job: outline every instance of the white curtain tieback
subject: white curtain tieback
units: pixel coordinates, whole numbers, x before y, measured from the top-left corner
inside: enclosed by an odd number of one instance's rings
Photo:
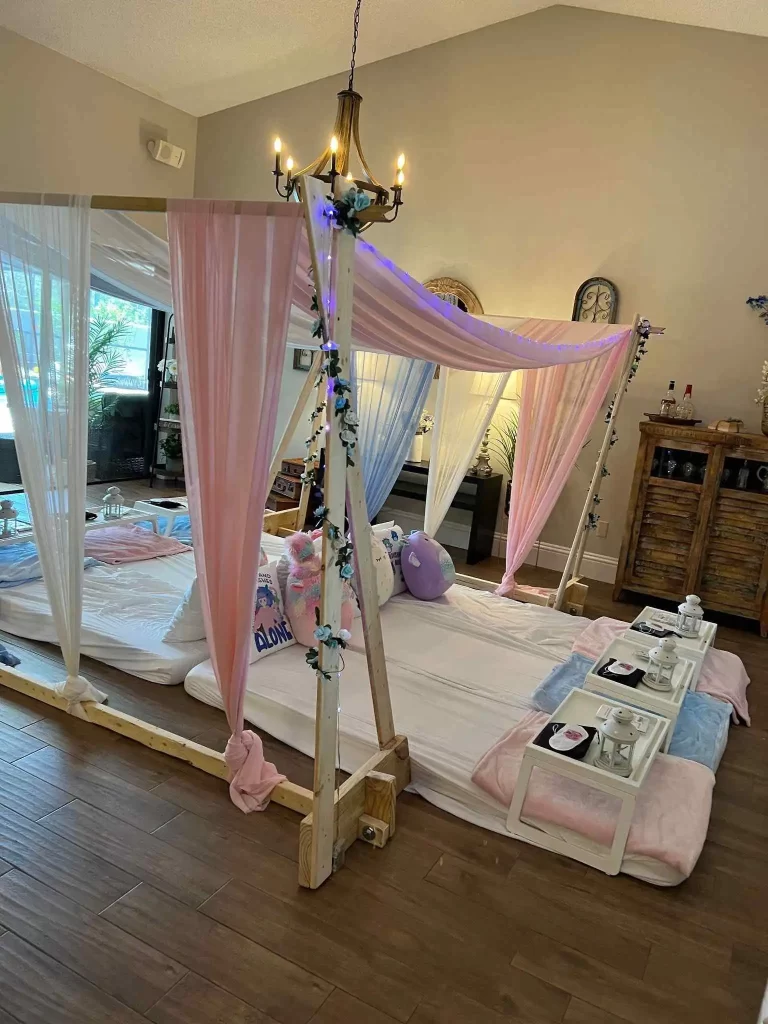
[[[76,717],[85,718],[82,709],[82,703],[89,701],[102,704],[107,699],[107,695],[95,687],[82,675],[68,675],[65,682],[58,689],[58,693],[67,699],[67,712]]]

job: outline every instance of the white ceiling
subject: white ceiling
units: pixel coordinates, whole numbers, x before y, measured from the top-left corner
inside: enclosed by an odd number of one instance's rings
[[[198,116],[316,80],[348,67],[353,0],[204,0],[0,0],[0,24],[143,92]],[[364,0],[358,63],[368,63],[552,5],[548,0]],[[768,37],[768,0],[587,0],[574,6]]]

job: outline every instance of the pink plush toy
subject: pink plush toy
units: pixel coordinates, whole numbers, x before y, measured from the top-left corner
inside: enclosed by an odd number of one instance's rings
[[[312,537],[306,533],[297,532],[286,539],[285,548],[290,563],[285,596],[285,608],[294,636],[298,643],[308,647],[318,647],[318,642],[313,635],[316,625],[315,610],[320,605],[321,575],[321,554],[314,549]],[[341,616],[341,628],[351,631],[354,612],[354,595],[348,584],[344,582]]]

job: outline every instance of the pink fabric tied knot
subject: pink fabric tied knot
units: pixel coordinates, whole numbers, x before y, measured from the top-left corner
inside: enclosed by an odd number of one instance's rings
[[[244,730],[238,735],[232,734],[227,744],[224,756],[230,772],[230,795],[234,804],[245,813],[264,810],[268,806],[271,791],[287,778],[278,772],[275,765],[265,760],[262,741],[258,735],[249,730]]]

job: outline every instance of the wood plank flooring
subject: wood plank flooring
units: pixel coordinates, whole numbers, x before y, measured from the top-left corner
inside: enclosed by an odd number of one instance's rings
[[[346,867],[314,894],[297,888],[297,817],[279,806],[247,817],[233,807],[223,784],[169,758],[7,691],[0,691],[0,1024],[415,1024],[755,1024],[768,971],[768,642],[730,622],[718,633],[718,645],[741,654],[751,677],[752,728],[733,728],[716,787],[710,835],[693,877],[677,889],[661,890],[623,876],[610,878],[569,860],[473,827],[408,794],[399,802],[397,837],[382,851],[358,844],[348,851]],[[221,749],[228,736],[222,714],[189,698],[180,687],[155,687],[84,658],[83,671],[108,692],[111,705]],[[52,681],[62,678],[60,654],[48,645],[6,638],[28,672]],[[311,781],[311,761],[266,736],[266,755],[303,785]],[[608,585],[591,584],[587,612],[631,619],[635,606],[612,603]],[[522,581],[549,584],[555,575],[525,566]],[[472,566],[471,573],[498,579],[500,562]]]

